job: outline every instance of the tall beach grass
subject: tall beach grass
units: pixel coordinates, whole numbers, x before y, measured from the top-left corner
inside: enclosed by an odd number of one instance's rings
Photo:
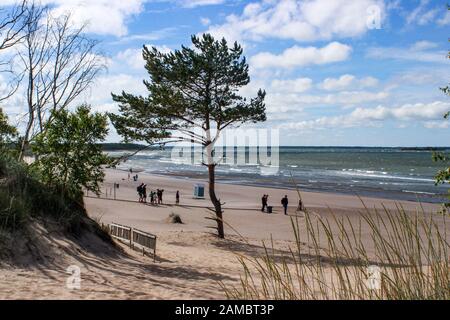
[[[385,207],[381,210],[365,208],[361,213],[361,220],[355,223],[347,217],[338,217],[330,210],[330,218],[326,219],[306,209],[302,217],[291,217],[295,243],[288,253],[280,254],[274,247],[273,242],[265,248],[265,253],[256,258],[239,257],[243,272],[239,286],[222,285],[227,297],[231,299],[308,300],[314,299],[327,300],[331,299],[348,300],[395,300],[450,299],[449,254],[449,243],[447,231],[448,216],[428,214],[420,207],[415,213],[407,212],[399,205],[394,211]]]

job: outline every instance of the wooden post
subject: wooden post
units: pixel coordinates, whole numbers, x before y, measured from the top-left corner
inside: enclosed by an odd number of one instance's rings
[[[130,229],[130,248],[133,248],[132,241],[133,243],[133,229]]]

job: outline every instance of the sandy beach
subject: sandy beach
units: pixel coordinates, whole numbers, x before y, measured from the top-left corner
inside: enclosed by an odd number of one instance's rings
[[[129,180],[127,171],[107,170],[101,197],[90,194],[84,199],[89,216],[102,224],[119,223],[157,235],[157,262],[120,244],[123,254],[107,254],[88,239],[84,241],[87,247],[92,246],[96,250],[87,250],[65,240],[51,245],[68,250],[51,268],[4,268],[0,270],[0,299],[225,299],[220,283],[231,285],[238,284],[242,269],[237,256],[256,257],[264,251],[262,243],[272,239],[276,250],[287,253],[289,247],[293,246],[292,217],[299,219],[300,230],[304,229],[303,214],[296,212],[298,197],[296,191],[221,184],[217,184],[217,193],[225,204],[224,209],[226,240],[219,240],[213,234],[214,222],[205,218],[212,214],[207,208],[211,206],[209,199],[201,200],[193,198],[193,186],[201,181],[143,174],[139,174],[139,182]],[[412,213],[420,206],[416,203],[395,201],[325,193],[305,193],[301,194],[306,206],[313,214],[331,218],[331,211],[338,217],[345,217],[355,222],[360,220],[360,212],[365,207],[382,209],[383,205],[390,210],[400,205]],[[142,182],[148,185],[147,190],[164,189],[164,204],[156,206],[137,202],[136,186]],[[66,289],[67,268],[71,265],[79,265],[81,273],[81,290]],[[273,214],[261,213],[260,199],[263,194],[269,194],[269,204],[274,206]],[[279,203],[284,194],[290,198],[289,216],[285,216]],[[171,213],[179,214],[184,224],[172,224],[167,221]],[[423,204],[424,211],[432,213],[438,209],[437,205]],[[362,230],[363,241],[370,243],[370,235],[367,230]],[[175,194],[178,189],[181,195],[180,205],[175,205]],[[112,190],[114,183],[119,183],[115,199]]]

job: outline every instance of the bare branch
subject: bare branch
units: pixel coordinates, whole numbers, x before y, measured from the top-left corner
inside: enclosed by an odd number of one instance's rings
[[[47,9],[33,3],[25,8],[28,18],[28,22],[25,31],[24,45],[19,55],[23,63],[23,67],[27,75],[27,84],[26,88],[27,96],[28,113],[35,115],[27,120],[34,122],[27,125],[24,142],[32,141],[36,135],[45,131],[48,124],[52,121],[54,112],[67,108],[89,87],[100,72],[106,68],[105,60],[98,50],[98,42],[85,36],[84,32],[85,26],[77,27],[73,25],[70,13],[54,18]]]

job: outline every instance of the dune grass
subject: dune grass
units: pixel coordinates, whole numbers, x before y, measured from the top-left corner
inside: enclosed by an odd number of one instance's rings
[[[265,246],[265,254],[255,258],[238,257],[243,269],[240,284],[232,287],[222,284],[223,289],[229,299],[307,300],[314,299],[326,300],[330,299],[349,300],[393,300],[450,299],[449,256],[449,245],[447,231],[448,216],[427,214],[420,208],[413,215],[399,206],[394,210],[385,209],[381,210],[365,208],[361,215],[361,221],[355,225],[347,218],[339,218],[331,212],[331,219],[325,219],[307,210],[302,218],[292,218],[292,228],[295,238],[295,247],[290,249],[290,254],[280,255],[273,247],[273,243],[269,246]],[[363,224],[369,230],[370,238],[363,240]]]
[[[75,199],[63,191],[48,187],[40,182],[36,174],[32,172],[26,165],[18,162],[5,152],[0,152],[0,229],[7,231],[13,231],[24,226],[28,218],[48,217],[58,222],[64,227],[70,231],[76,231],[82,218],[85,214],[84,207],[81,199]]]

